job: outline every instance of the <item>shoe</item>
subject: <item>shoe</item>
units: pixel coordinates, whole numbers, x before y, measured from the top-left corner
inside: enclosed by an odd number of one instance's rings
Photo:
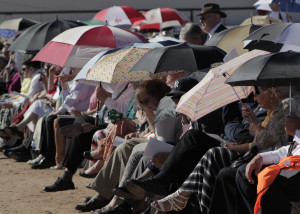
[[[40,154],[37,158],[27,161],[28,164],[32,165],[37,163],[41,161],[44,157],[41,155]]]
[[[97,211],[96,214],[133,214],[133,212],[130,206],[126,204],[124,207],[124,204],[121,204],[113,208],[108,211],[102,212],[101,209],[98,213]]]
[[[30,151],[27,150],[26,152],[10,152],[8,153],[8,157],[9,157],[19,162],[26,162],[32,158]]]
[[[81,125],[79,125],[73,124],[62,127],[59,131],[60,133],[61,134],[67,137],[74,137],[78,136],[83,133],[87,133],[87,132],[91,131],[94,126],[95,125],[93,125],[89,123],[85,123]]]
[[[54,192],[68,190],[75,189],[74,183],[70,180],[71,181],[66,181],[60,178],[58,178],[56,182],[55,180],[55,183],[49,186],[44,187],[43,190],[46,192]]]
[[[138,199],[143,199],[147,197],[151,198],[154,200],[158,200],[164,197],[168,194],[168,186],[164,185],[161,184],[150,178],[151,179],[148,179],[140,181],[133,179],[131,179],[125,182],[125,186],[129,192],[130,192]]]
[[[86,151],[83,153],[83,157],[84,157],[89,160],[96,161],[98,160],[96,159],[91,156],[91,152],[90,151]]]
[[[109,200],[105,199],[99,199],[93,198],[89,200],[86,204],[82,205],[77,205],[76,204],[75,209],[80,211],[83,212],[89,212],[94,210],[99,209],[105,206],[109,203]]]
[[[29,150],[24,146],[26,145],[22,144],[21,145],[11,148],[5,149],[8,150],[10,152],[25,152]]]
[[[61,170],[65,168],[61,165],[63,164],[57,164],[59,165],[51,166],[50,169],[53,170]]]
[[[97,172],[96,174],[87,174],[83,171],[81,171],[77,173],[82,177],[87,178],[95,178],[97,176]]]
[[[2,152],[6,157],[11,158],[9,156],[9,152],[11,152],[7,149],[4,149]]]
[[[135,195],[128,191],[126,187],[116,187],[118,188],[114,188],[112,192],[115,195],[122,198],[130,198],[139,200],[138,199]]]
[[[4,131],[8,134],[9,138],[11,138],[15,136],[22,137],[23,137],[24,133],[19,131],[17,127],[16,126],[12,126],[10,127],[8,126],[4,128]]]
[[[181,195],[180,194],[178,189],[177,191],[160,200],[152,202],[151,205],[151,206],[157,210],[165,212],[172,211],[179,211],[183,210],[186,206],[189,199],[189,196],[185,196]],[[170,205],[169,208],[165,207],[166,204]]]
[[[32,165],[31,168],[34,169],[43,169],[50,168],[50,167],[55,165],[55,162],[53,161],[51,161],[47,159],[45,158],[46,157],[42,158],[39,162]]]

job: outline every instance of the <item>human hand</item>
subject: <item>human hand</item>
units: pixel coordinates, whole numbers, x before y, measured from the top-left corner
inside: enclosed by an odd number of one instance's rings
[[[247,164],[245,172],[245,176],[248,180],[250,183],[254,184],[255,181],[254,180],[252,177],[252,174],[254,170],[256,177],[260,171],[262,167],[262,163],[263,159],[262,159],[261,155],[257,154],[259,155],[257,155]]]
[[[72,109],[70,113],[71,115],[77,117],[81,115],[81,112],[78,110]]]
[[[50,113],[47,115],[47,118],[51,117],[49,116],[54,116],[59,114],[59,112],[58,111],[54,111]]]
[[[256,116],[255,114],[250,107],[245,104],[244,103],[241,109],[242,111],[242,117],[250,123],[259,123],[259,121]]]
[[[235,142],[224,142],[224,147],[228,148],[230,150],[235,151],[235,148],[238,144]]]
[[[141,136],[137,133],[132,133],[125,135],[125,140],[128,140],[134,138],[138,138]]]
[[[160,152],[158,153],[157,153],[154,155],[153,156],[151,160],[151,161],[155,167],[160,168],[161,168],[163,164],[167,158],[169,154],[170,153]]]
[[[294,136],[297,129],[300,129],[300,118],[296,116],[293,114],[289,116],[286,119],[285,129],[286,133],[292,136]]]
[[[261,131],[263,128],[260,123],[250,123],[249,130],[250,135],[255,136],[257,132]]]

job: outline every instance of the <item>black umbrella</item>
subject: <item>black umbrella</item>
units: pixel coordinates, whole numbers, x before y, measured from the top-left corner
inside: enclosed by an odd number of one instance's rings
[[[294,24],[288,23],[275,23],[277,24],[273,24],[262,27],[255,31],[246,38],[244,40],[247,44],[244,48],[249,50],[258,49],[267,51],[272,52],[276,52],[280,51],[283,46],[284,42],[284,38],[282,38],[286,35],[282,34]],[[294,35],[292,36],[297,37],[297,33],[293,33]]]
[[[0,25],[0,29],[7,29],[21,31],[29,27],[38,23],[40,22],[26,18],[17,18],[15,19],[11,19],[3,21]]]
[[[216,47],[188,44],[184,43],[182,44],[176,45],[158,48],[153,49],[143,56],[137,63],[130,71],[146,71],[154,74],[162,72],[183,70],[192,71],[196,71],[200,69],[208,68],[212,64],[218,62],[222,62],[224,57],[226,53],[222,50]]]
[[[226,83],[227,83],[233,86],[281,86],[300,85],[300,52],[289,51],[287,52],[282,52],[263,55],[251,59],[242,65],[227,79]]]
[[[36,52],[43,48],[47,43],[57,35],[66,30],[71,28],[80,26],[84,25],[83,23],[74,21],[62,20],[60,20],[56,19],[58,20],[48,22],[44,22],[39,24],[34,25],[24,31],[12,44],[9,49],[11,51],[15,51],[19,50],[24,51]]]

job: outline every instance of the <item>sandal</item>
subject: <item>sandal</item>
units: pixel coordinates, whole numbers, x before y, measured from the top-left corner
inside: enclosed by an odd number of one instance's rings
[[[178,189],[177,191],[170,195],[169,195],[162,199],[157,201],[152,202],[151,205],[154,208],[160,211],[164,211],[163,212],[174,210],[172,211],[179,211],[183,210],[186,206],[189,199],[189,196],[185,196],[181,195],[180,194]],[[164,206],[167,204],[168,206],[168,203],[171,207],[168,209]]]

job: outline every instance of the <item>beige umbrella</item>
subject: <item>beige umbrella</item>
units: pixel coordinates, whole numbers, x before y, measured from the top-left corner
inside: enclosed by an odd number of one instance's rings
[[[260,25],[263,26],[276,23],[280,23],[282,22],[281,20],[270,17],[267,15],[262,15],[264,16],[258,15],[257,16],[253,16],[246,19],[240,24],[241,26],[246,25],[252,24],[256,25]]]
[[[186,115],[194,121],[211,112],[225,105],[235,101],[241,99],[245,98],[252,92],[253,88],[249,86],[244,86],[234,87],[234,88],[224,82],[235,72],[236,68],[237,69],[244,63],[250,59],[261,55],[268,54],[269,52],[258,50],[254,50],[233,59],[224,64],[210,70],[204,78],[198,84],[185,94],[181,98],[177,106],[176,111]]]

